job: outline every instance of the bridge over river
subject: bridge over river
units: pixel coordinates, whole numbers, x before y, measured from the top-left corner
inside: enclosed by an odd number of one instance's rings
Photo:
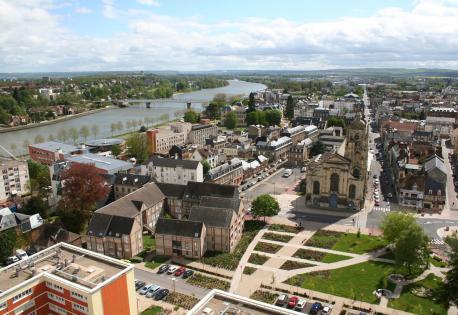
[[[185,104],[190,108],[192,103],[193,104],[197,104],[208,105],[209,101],[208,99],[185,98],[166,98],[162,99],[153,99],[155,100],[147,99],[132,99],[121,101],[117,101],[123,104],[128,104],[132,105],[139,104],[144,104],[148,108],[153,107],[156,105],[171,104],[175,104],[180,103]]]

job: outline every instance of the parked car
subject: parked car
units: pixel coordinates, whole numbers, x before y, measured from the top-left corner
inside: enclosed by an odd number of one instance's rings
[[[175,273],[175,276],[179,277],[179,276],[183,275],[186,270],[186,268],[182,266],[180,267],[179,267]]]
[[[287,306],[289,308],[295,308],[298,302],[299,298],[295,296],[292,296],[289,300]]]
[[[296,305],[295,308],[296,311],[302,311],[304,308],[306,304],[306,300],[302,299],[299,299],[299,300]]]
[[[27,259],[28,257],[27,253],[23,250],[21,249],[17,249],[16,252],[16,258],[17,256],[20,260]]]
[[[380,206],[380,205],[379,201],[375,201],[374,205],[376,206]]]
[[[322,308],[322,304],[318,302],[314,302],[316,303],[313,303],[312,308],[311,306],[310,314],[317,314]]]
[[[146,283],[144,281],[136,280],[135,281],[135,289],[138,290],[143,287],[144,287]]]
[[[154,294],[154,299],[157,300],[161,300],[166,297],[169,293],[169,290],[167,289],[162,289],[158,291],[157,291],[155,295]]]
[[[275,305],[280,306],[281,306],[285,305],[288,301],[288,295],[284,294],[281,294],[277,299],[275,303]]]
[[[332,309],[328,306],[327,306],[323,307],[323,308],[321,312],[322,315],[326,315],[330,314]]]
[[[166,264],[162,265],[161,265],[158,270],[158,271],[156,272],[160,274],[166,272],[170,267],[170,265]]]
[[[178,266],[173,266],[173,265],[169,267],[167,271],[167,274],[171,274],[170,275],[175,273],[178,269]]]
[[[147,298],[151,298],[155,296],[155,295],[161,288],[160,286],[156,285],[152,285],[148,291],[147,290],[146,296]]]
[[[283,177],[288,177],[292,175],[292,170],[290,169],[285,169],[283,173]]]
[[[15,256],[10,256],[12,257],[8,257],[5,261],[5,264],[8,265],[10,265],[14,263],[19,261],[20,260],[19,258]]]
[[[144,286],[140,289],[139,294],[144,295],[146,294],[152,285],[153,284],[149,284]]]
[[[194,274],[194,271],[192,270],[186,270],[183,274],[182,278],[185,279],[189,278],[190,277]]]

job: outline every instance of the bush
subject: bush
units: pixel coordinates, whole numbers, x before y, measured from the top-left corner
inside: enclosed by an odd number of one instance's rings
[[[195,297],[176,292],[172,292],[168,294],[164,300],[165,302],[184,308],[189,310],[190,309],[196,304],[200,301],[196,298]]]
[[[282,224],[273,224],[269,226],[269,230],[283,232],[293,233],[297,233],[301,230],[299,228],[295,226],[291,226]]]
[[[280,234],[272,233],[267,232],[267,233],[264,234],[262,238],[269,240],[281,242],[287,243],[288,242],[293,238],[293,236]]]
[[[262,265],[268,260],[269,260],[269,257],[262,255],[254,253],[249,257],[248,262],[253,264]]]
[[[154,269],[158,267],[169,260],[169,257],[167,256],[153,256],[150,261],[149,261],[145,263],[145,267],[152,269]]]
[[[200,273],[195,273],[194,275],[186,280],[189,284],[195,285],[203,288],[214,289],[219,289],[225,291],[229,289],[230,287],[230,283],[226,281],[213,277],[209,277],[204,275]]]
[[[250,298],[255,300],[263,302],[269,304],[273,304],[277,299],[279,295],[277,294],[266,291],[260,290],[256,290],[251,296]]]
[[[248,266],[244,268],[243,273],[249,275],[253,274],[257,269],[252,267],[248,267]]]
[[[254,250],[263,252],[272,253],[276,253],[283,247],[280,245],[262,242],[260,242],[255,246]]]
[[[293,261],[289,260],[282,264],[283,265],[279,268],[285,270],[291,270],[303,268],[309,267],[314,265],[301,262]]]
[[[132,257],[131,259],[129,259],[131,263],[139,263],[143,262],[143,258],[141,257],[136,256]]]

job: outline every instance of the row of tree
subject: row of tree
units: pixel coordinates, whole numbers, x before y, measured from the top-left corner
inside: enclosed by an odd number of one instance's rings
[[[282,117],[282,112],[278,110],[266,110],[264,111],[257,110],[249,112],[248,112],[246,116],[246,121],[247,125],[254,125],[258,124],[268,126],[280,125]]]

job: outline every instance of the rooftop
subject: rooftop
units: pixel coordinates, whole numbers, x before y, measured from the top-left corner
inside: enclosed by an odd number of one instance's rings
[[[43,276],[60,281],[83,290],[89,291],[94,290],[110,281],[111,278],[121,272],[134,267],[130,264],[93,252],[65,243],[59,243],[40,252],[7,267],[0,269],[0,290],[3,291],[0,296],[11,290],[14,290],[16,286],[28,281],[34,281],[35,278]]]
[[[203,226],[203,222],[197,222],[190,220],[181,220],[173,219],[159,218],[156,227],[156,234],[170,235],[188,237],[196,238],[200,238],[202,233]]]
[[[71,145],[54,141],[47,141],[49,142],[44,142],[35,144],[31,144],[30,147],[39,149],[44,150],[55,152],[61,149],[64,154],[69,154],[72,152],[79,151],[78,147]]]
[[[200,161],[186,160],[177,159],[165,158],[160,158],[156,156],[154,156],[150,161],[152,162],[153,166],[165,167],[172,168],[181,167],[185,169],[197,169],[199,165]]]
[[[90,153],[83,153],[85,154],[77,155],[70,156],[66,159],[71,162],[83,164],[92,164],[99,169],[105,170],[108,173],[115,173],[121,171],[127,171],[133,167],[132,163],[121,160],[103,156]]]
[[[108,146],[119,145],[125,142],[124,141],[123,139],[117,139],[113,138],[113,139],[108,138],[106,139],[97,139],[91,140],[87,142],[86,143],[87,146],[93,147]]]

